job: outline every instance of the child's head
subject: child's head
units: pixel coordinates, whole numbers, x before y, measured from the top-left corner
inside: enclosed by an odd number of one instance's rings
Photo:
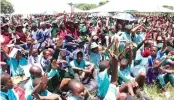
[[[126,67],[128,64],[128,60],[124,58],[122,59],[121,59],[120,63],[120,67]]]
[[[54,49],[50,48],[48,48],[48,52],[49,51],[51,56],[53,56],[55,52]]]
[[[150,50],[151,50],[151,56],[156,56],[157,52],[157,47],[153,46],[152,46]]]
[[[99,66],[100,68],[100,72],[104,71],[105,69],[109,68],[109,61],[105,60],[106,61],[101,61]]]
[[[33,49],[32,51],[32,55],[33,57],[37,57],[38,55],[38,50],[37,49]]]
[[[50,56],[50,50],[49,52],[46,48],[44,51],[43,49],[43,55],[45,59],[48,59]]]
[[[72,92],[74,96],[79,97],[77,98],[83,99],[86,94],[85,91],[84,85],[80,82],[76,80],[71,80],[68,85],[68,86]]]
[[[79,62],[82,60],[83,60],[83,52],[82,51],[78,51],[76,55],[78,63]]]
[[[153,63],[153,67],[156,68],[160,67],[159,66],[160,60],[159,59],[155,59]]]
[[[42,76],[42,72],[41,68],[40,68],[37,66],[32,66],[29,71],[31,75],[32,80],[33,79],[36,78],[40,78]]]
[[[1,73],[0,77],[1,79],[1,91],[7,91],[8,89],[12,89],[13,87],[13,83],[10,75],[6,73]]]

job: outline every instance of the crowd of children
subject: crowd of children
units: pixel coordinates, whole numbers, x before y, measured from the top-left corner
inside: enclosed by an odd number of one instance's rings
[[[0,72],[1,84],[0,99],[5,100],[37,100],[35,99],[44,100],[136,100],[137,97],[141,100],[151,100],[151,98],[143,94],[142,93],[145,84],[149,85],[152,84],[158,85],[160,90],[162,91],[167,98],[172,98],[174,95],[169,92],[166,85],[169,83],[174,87],[174,24],[172,18],[167,16],[136,16],[137,20],[133,21],[129,21],[122,19],[115,19],[111,17],[104,17],[88,16],[84,14],[76,14],[69,16],[65,12],[64,14],[52,16],[44,15],[34,15],[30,18],[24,18],[20,15],[12,16],[1,16],[1,33],[0,37],[1,47],[1,67]]]

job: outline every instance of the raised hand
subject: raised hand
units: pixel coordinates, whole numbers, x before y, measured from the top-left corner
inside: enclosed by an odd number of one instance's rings
[[[172,57],[172,54],[170,52],[166,57],[166,59],[168,59]]]
[[[41,78],[41,84],[43,85],[47,84],[48,80],[48,74],[44,73],[44,74]]]
[[[52,69],[56,69],[60,66],[58,65],[56,60],[53,60],[51,66],[52,64]]]
[[[47,85],[48,80],[48,76],[49,75],[45,74],[41,77],[41,79],[38,85],[36,86],[35,87],[32,92],[31,94],[35,96],[41,89],[43,86]]]
[[[31,45],[33,45],[35,41],[35,39],[31,39]]]

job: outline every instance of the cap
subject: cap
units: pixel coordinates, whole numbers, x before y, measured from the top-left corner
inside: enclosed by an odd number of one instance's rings
[[[133,26],[131,25],[125,25],[125,29],[128,29],[129,30],[133,28]]]
[[[94,42],[93,42],[90,47],[90,49],[93,49],[98,47],[98,45]]]

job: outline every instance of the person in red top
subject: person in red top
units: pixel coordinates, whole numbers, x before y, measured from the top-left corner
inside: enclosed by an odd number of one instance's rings
[[[9,44],[12,38],[11,39],[11,35],[8,30],[9,28],[8,24],[2,24],[1,27],[1,34],[4,40],[1,44],[1,45],[5,45]]]
[[[15,34],[17,39],[16,44],[24,44],[22,43],[26,42],[27,37],[26,36],[23,32],[22,28],[23,30],[23,26],[22,25],[18,25],[16,26],[16,30]]]
[[[5,45],[9,44],[13,41],[10,40],[12,40],[11,33],[10,34],[8,30],[9,28],[8,24],[1,24],[1,29],[0,40],[0,44],[1,46],[4,45],[4,49],[8,54],[9,52],[9,48],[6,46]],[[3,56],[3,55],[1,51],[1,56],[0,61],[4,61],[5,59]]]
[[[78,28],[77,24],[72,21],[67,21],[67,17],[65,14],[64,17],[63,22],[66,28],[67,34],[72,34],[72,35],[76,40],[78,38],[79,34]]]
[[[154,47],[154,42],[151,40],[146,40],[144,44],[144,51],[140,54],[144,57],[147,57],[151,55],[151,50],[150,49],[153,45]]]

